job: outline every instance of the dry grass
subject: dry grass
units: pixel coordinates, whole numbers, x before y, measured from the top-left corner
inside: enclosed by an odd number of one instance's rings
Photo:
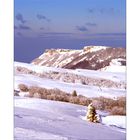
[[[28,86],[24,84],[19,84],[18,87],[20,90],[20,91],[27,92],[29,91]]]
[[[116,106],[112,108],[110,112],[111,115],[126,115],[126,109],[125,109],[122,107],[120,107]]]
[[[48,73],[47,72],[39,73],[36,72],[24,67],[18,66],[16,67],[15,68],[15,72],[18,73],[22,73],[34,75],[39,77],[44,78],[56,80],[60,80],[68,83],[79,83],[83,85],[92,85],[97,86],[101,89],[100,87],[106,87],[119,88],[123,89],[126,88],[126,84],[127,83],[123,82],[120,83],[105,79],[93,78],[92,76],[92,78],[84,76],[79,75],[66,72],[61,73],[59,72],[52,71]]]
[[[92,101],[96,109],[102,110],[106,110],[110,112],[110,114],[115,115],[126,115],[126,99],[127,98],[123,97],[118,98],[115,100],[108,98],[101,97],[99,98],[94,98]]]
[[[126,98],[124,97],[119,98],[116,100],[115,100],[108,98],[103,97],[93,98],[88,98],[82,95],[77,95],[77,93],[75,89],[71,94],[69,93],[67,93],[56,88],[54,89],[48,89],[40,87],[33,86],[29,87],[23,84],[20,84],[19,86],[20,90],[26,92],[28,91],[29,93],[29,97],[41,98],[42,99],[53,100],[58,101],[67,102],[75,104],[87,106],[92,102],[96,109],[100,110],[104,110],[109,111],[111,115],[126,115]]]
[[[32,87],[29,87],[29,97],[36,97],[36,96],[41,98],[42,99],[54,100],[56,101],[69,102],[74,104],[85,105],[83,106],[88,106],[89,102],[90,104],[92,100],[86,97],[79,95],[77,95],[77,92],[75,90],[71,93],[73,94],[67,93],[56,88],[54,89],[48,89],[34,86],[30,86]]]
[[[19,66],[17,66],[16,68],[15,66],[15,71],[22,73],[29,74],[33,74],[37,73],[27,68]]]

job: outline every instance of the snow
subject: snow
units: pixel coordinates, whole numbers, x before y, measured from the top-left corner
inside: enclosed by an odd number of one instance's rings
[[[16,62],[14,64],[15,67],[19,66],[24,67],[33,71],[38,72],[36,73],[41,73],[53,71],[63,73],[71,73],[83,76],[94,78],[99,78],[106,79],[119,82],[121,81],[125,81],[125,72],[124,70],[125,66],[121,72],[120,69],[122,69],[122,66],[116,66],[114,69],[114,66],[110,66],[105,69],[103,69],[100,71],[91,70],[83,69],[79,69],[73,70],[69,69],[57,68],[52,67],[40,66],[35,65],[26,63]],[[112,71],[110,70],[108,70],[108,68],[112,69]]]
[[[125,96],[126,92],[126,90],[125,89],[109,88],[105,88],[101,87],[101,88],[97,86],[93,86],[78,84],[68,83],[55,80],[48,79],[42,78],[36,76],[24,74],[16,74],[15,77],[15,89],[18,90],[18,85],[24,83],[26,85],[31,86],[35,86],[42,87],[50,89],[57,88],[63,91],[71,93],[75,90],[77,91],[77,94],[79,94],[83,95],[87,97],[98,97],[102,96],[106,97],[113,98],[113,99],[121,96]]]
[[[127,60],[120,58],[116,58],[118,59],[112,59],[111,63],[113,64],[111,65],[121,65],[121,62],[119,61],[125,61]]]
[[[87,97],[98,97],[102,96],[106,97],[113,98],[113,99],[121,96],[125,96],[126,92],[126,90],[125,89],[111,88],[105,88],[96,86],[84,85],[80,83],[70,83],[64,82],[60,80],[54,80],[45,78],[41,78],[37,76],[26,74],[19,74],[15,73],[15,89],[19,90],[18,89],[18,85],[21,84],[25,84],[29,86],[37,86],[46,88],[50,89],[55,88],[57,88],[63,91],[71,93],[75,90],[78,92],[76,93],[83,95]],[[105,79],[117,82],[124,82],[124,84],[126,80],[125,77],[125,73],[121,72],[109,72],[99,71],[89,70],[79,69],[73,70],[60,68],[56,68],[43,66],[39,66],[31,64],[15,62],[15,66],[20,66],[29,69],[38,73],[51,72],[53,71],[63,73],[69,73],[73,74],[87,77],[91,78],[100,79]]]
[[[126,128],[125,121],[127,116],[109,116],[108,112],[105,112],[97,110],[98,115],[100,115],[102,122],[98,124],[94,124],[86,121],[85,116],[88,108],[84,106],[67,103],[56,101],[52,101],[40,99],[32,98],[28,98],[22,97],[27,95],[29,93],[20,92],[20,97],[15,97],[15,107],[14,111],[15,123],[15,134],[14,139],[17,140],[93,140],[91,139],[99,140],[97,139],[104,140],[125,140],[126,134],[125,135]],[[35,86],[42,87],[50,89],[57,88],[66,92],[72,93],[73,90],[76,90],[78,95],[79,94],[83,95],[87,97],[98,97],[102,96],[111,98],[115,99],[118,97],[126,95],[126,90],[117,88],[105,88],[96,86],[84,85],[80,83],[69,83],[63,82],[59,80],[54,80],[45,78],[41,78],[37,76],[29,74],[23,74],[15,73],[15,89],[18,90],[18,84],[24,84],[30,86]],[[31,64],[15,62],[14,66],[20,66],[29,69],[38,73],[51,72],[53,71],[63,73],[70,73],[74,74],[98,79],[99,78],[106,79],[117,82],[125,82],[125,71],[121,70],[122,66],[114,65],[109,66],[106,70],[97,71],[91,70],[86,70],[80,69],[72,70],[60,68],[49,67],[43,66],[39,66]],[[113,71],[114,68],[117,71]]]
[[[60,67],[67,63],[71,62],[74,58],[75,57],[71,57],[67,59],[60,62],[59,62],[58,66],[60,66]],[[64,57],[62,56],[61,56],[62,58]],[[67,54],[66,53],[66,55],[67,55]],[[55,66],[55,63],[54,64]]]
[[[116,115],[109,115],[109,113],[104,111],[97,110],[97,115],[101,117],[101,123],[107,126],[113,126],[121,129],[117,129],[120,130],[118,131],[125,132],[126,128],[126,116]],[[86,113],[86,110],[77,110],[77,112],[81,112]],[[86,120],[86,117],[81,115],[79,117],[84,120]]]
[[[90,52],[94,52],[104,49],[108,48],[110,47],[102,46],[86,46],[84,47],[85,51],[86,49],[92,51]]]
[[[86,57],[84,57],[77,62],[78,63],[83,61],[88,58]]]
[[[102,117],[102,123],[106,125],[116,126],[123,129],[126,129],[126,116],[105,116],[107,117]]]
[[[32,64],[20,62],[14,62],[14,66],[16,67],[21,66],[19,67],[23,67],[36,72],[37,73],[42,73],[51,71],[62,72],[66,72],[70,70],[65,69],[52,67],[40,66]]]
[[[18,128],[18,127],[14,130],[16,137],[15,135],[15,140],[19,140],[20,137],[22,140],[24,139],[29,140],[68,140],[68,138],[59,136],[60,135],[55,135],[50,133],[44,132],[39,132],[34,130],[22,128]]]
[[[29,95],[29,92],[19,92],[18,94],[20,95],[18,96],[25,97]]]
[[[117,58],[119,59],[114,59],[111,61],[109,66],[105,66],[107,67],[101,69],[101,71],[113,72],[126,73],[126,66],[122,66],[120,61],[123,61],[125,59]]]
[[[112,72],[121,72],[125,73],[126,71],[126,66],[119,66],[115,65],[113,66],[108,66],[102,69],[101,70],[101,71]]]
[[[47,61],[43,59],[42,60],[38,65],[40,66]]]
[[[87,107],[62,102],[45,100],[41,99],[29,98],[15,97],[15,109],[14,113],[15,121],[14,127],[15,127],[14,139],[17,140],[49,140],[79,140],[83,139],[88,140],[94,139],[121,140],[125,140],[125,133],[121,132],[121,129],[116,127],[108,126],[100,124],[94,124],[86,121],[82,119],[86,115]]]
[[[121,81],[123,82],[126,81],[125,78],[125,73],[123,72],[113,72],[99,71],[91,70],[79,69],[75,69],[77,70],[73,71],[73,73],[79,75],[88,77],[93,78],[100,78],[114,81],[118,82],[122,82]]]
[[[40,58],[38,59],[44,59],[46,57],[46,53],[44,53],[38,57]]]

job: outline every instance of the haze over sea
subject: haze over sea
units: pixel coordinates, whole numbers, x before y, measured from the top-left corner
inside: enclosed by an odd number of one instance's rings
[[[77,49],[81,49],[85,46],[90,45],[99,45],[117,47],[125,47],[126,45],[126,1],[124,0],[25,0],[15,0],[14,19],[14,33],[15,39],[14,37],[15,42],[14,47],[14,57],[15,61],[30,62],[41,54],[47,49],[54,48]]]
[[[82,49],[84,46],[93,45],[117,47],[126,47],[126,43],[125,34],[120,34],[122,35],[112,35],[114,36],[106,35],[100,35],[96,38],[91,39],[93,38],[81,39],[83,38],[77,39],[63,37],[41,38],[18,38],[18,40],[15,36],[15,61],[24,62],[30,63],[32,60],[36,58],[43,53],[46,49],[52,49],[50,48],[58,49],[56,48],[73,49]]]

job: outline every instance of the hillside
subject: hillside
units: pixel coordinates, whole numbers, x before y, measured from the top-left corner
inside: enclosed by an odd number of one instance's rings
[[[66,92],[72,93],[73,90],[76,90],[78,94],[85,95],[83,96],[90,97],[98,97],[102,96],[104,97],[115,98],[123,96],[127,95],[126,94],[126,87],[125,72],[108,72],[101,70],[103,71],[88,70],[78,69],[74,70],[59,68],[48,67],[44,66],[40,66],[31,64],[15,62],[15,89],[19,91],[18,86],[20,84],[24,84],[30,86],[37,86],[52,89],[56,88]]]
[[[40,56],[34,60],[33,59],[32,64],[43,66],[53,67],[57,67],[71,69],[82,69],[99,70],[105,68],[111,65],[118,65],[122,66],[122,67],[126,65],[126,49],[124,48],[115,48],[103,46],[86,46],[81,50],[77,50],[59,49],[48,49]]]
[[[87,110],[87,106],[82,104],[79,102],[76,103],[74,99],[79,99],[82,103],[92,99],[98,98],[103,99],[102,102],[98,102],[100,106],[105,104],[105,101],[103,97],[108,98],[107,103],[110,101],[110,108],[114,105],[118,105],[118,101],[117,99],[125,98],[126,94],[126,54],[125,49],[121,48],[99,47],[100,46],[90,47],[84,47],[84,50],[63,50],[65,49],[47,50],[38,59],[33,60],[31,64],[18,62],[14,62],[15,78],[14,91],[15,99],[15,110],[14,115],[15,119],[14,138],[16,140],[24,139],[31,140],[79,140],[93,140],[91,139],[100,140],[126,140],[126,118],[125,114],[122,115],[118,113],[119,109],[125,109],[125,102],[119,102],[124,104],[123,107],[115,106],[114,108],[118,114],[111,114],[109,109],[102,109],[97,110],[97,114],[101,116],[101,123],[95,124],[86,121],[85,117]],[[71,99],[65,102],[61,102],[60,97],[67,97]],[[23,85],[29,90],[22,90],[19,85]],[[77,97],[70,96],[75,89]],[[96,100],[91,100],[98,105]],[[52,102],[50,97],[54,97]],[[53,91],[57,91],[55,95]],[[117,104],[113,104],[115,100]],[[50,96],[49,91],[52,92]],[[34,90],[34,93],[30,92]]]
[[[15,98],[15,112],[14,110],[15,116],[14,114],[15,120],[15,128],[14,130],[15,134],[14,139],[17,140],[94,140],[125,140],[125,129],[123,129],[125,125],[125,118],[124,116],[118,116],[114,117],[113,121],[108,117],[106,113],[102,112],[98,112],[102,117],[102,124],[95,124],[88,122],[83,119],[85,116],[87,109],[87,108],[83,106],[66,103],[59,102],[40,99],[26,98],[17,98],[19,97]],[[119,118],[121,117],[121,121],[119,121],[120,119]],[[110,125],[112,126],[107,126]],[[117,126],[119,127],[114,127]]]
[[[15,72],[15,79],[14,90],[19,91],[19,97],[15,97],[15,108],[14,115],[15,119],[14,138],[16,140],[24,139],[31,140],[35,139],[38,140],[52,140],[50,139],[59,140],[88,140],[95,139],[105,140],[103,139],[112,140],[125,140],[126,132],[125,120],[126,116],[118,116],[116,115],[112,116],[108,115],[108,112],[100,111],[96,112],[101,116],[102,120],[101,124],[94,124],[90,123],[85,120],[85,116],[87,111],[87,107],[85,106],[62,102],[57,101],[53,101],[33,98],[24,98],[29,95],[29,92],[21,92],[19,88],[19,84],[24,84],[28,86],[33,86],[42,87],[48,89],[58,89],[64,92],[70,93],[74,90],[76,90],[78,95],[82,95],[89,98],[102,96],[110,98],[115,99],[119,97],[126,96],[126,88],[125,71],[120,69],[121,66],[117,65],[118,69],[115,68],[116,72],[111,72],[114,67],[112,64],[107,71],[103,69],[99,71],[83,69],[69,69],[40,66],[37,65],[18,62],[14,62]]]

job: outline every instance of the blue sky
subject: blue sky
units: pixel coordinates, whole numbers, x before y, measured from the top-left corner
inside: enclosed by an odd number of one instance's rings
[[[125,21],[126,15],[126,4],[125,0],[15,0],[15,8],[14,15],[15,19],[14,23],[15,35],[15,61],[31,61],[35,57],[40,54],[45,50],[43,49],[52,48],[73,48],[78,49],[84,47],[81,45],[101,45],[120,46],[125,47],[126,19]],[[32,56],[29,56],[28,51],[34,49],[34,52]]]

